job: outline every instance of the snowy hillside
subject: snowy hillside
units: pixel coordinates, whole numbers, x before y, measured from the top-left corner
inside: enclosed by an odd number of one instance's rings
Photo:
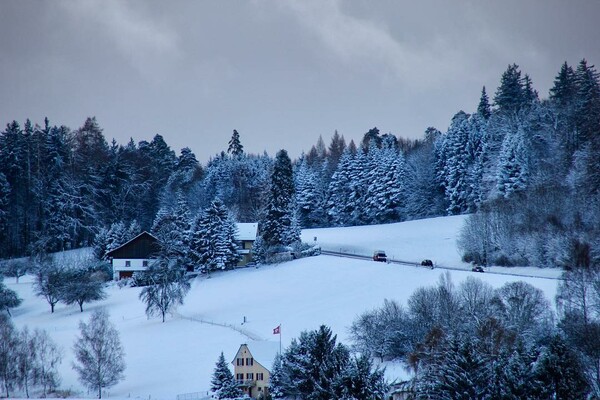
[[[76,306],[58,305],[54,314],[50,314],[49,307],[43,300],[32,295],[31,277],[15,284],[13,278],[4,281],[24,299],[23,305],[13,312],[15,325],[44,328],[65,350],[60,372],[62,377],[61,389],[72,389],[78,396],[93,397],[79,383],[71,366],[73,359],[72,346],[78,331],[78,322],[89,317],[91,309],[106,307],[121,336],[126,353],[126,380],[107,391],[107,398],[174,399],[177,394],[207,390],[215,363],[221,351],[231,361],[240,344],[252,339],[278,340],[271,330],[281,324],[284,347],[303,330],[314,329],[321,324],[328,324],[340,340],[349,345],[347,329],[357,314],[381,305],[384,299],[394,299],[404,303],[416,288],[436,283],[442,271],[326,256],[322,255],[281,264],[214,274],[209,278],[196,278],[183,306],[163,323],[158,319],[148,320],[144,313],[144,305],[137,299],[139,288],[119,288],[113,284],[108,290],[109,296],[106,300],[88,305],[81,314]],[[315,235],[322,245],[348,246],[358,252],[371,252],[373,248],[382,248],[400,259],[417,260],[427,257],[442,263],[458,263],[460,258],[455,249],[455,236],[462,217],[449,217],[381,226],[312,230],[304,232],[305,240]],[[543,290],[552,302],[556,291],[556,280],[549,279],[489,274],[478,274],[468,271],[451,271],[452,280],[457,284],[469,276],[475,276],[498,288],[507,281],[524,280]]]

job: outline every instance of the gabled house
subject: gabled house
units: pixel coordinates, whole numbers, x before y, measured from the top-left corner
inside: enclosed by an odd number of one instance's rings
[[[242,255],[242,259],[238,262],[238,266],[243,266],[250,262],[252,258],[252,248],[258,234],[258,223],[236,223],[238,232],[236,237],[238,246],[240,247],[239,253]]]
[[[160,244],[158,239],[147,231],[145,231],[117,248],[107,252],[106,257],[111,261],[113,269],[113,279],[118,280],[132,277],[133,273],[137,271],[143,271],[155,261],[160,250]],[[258,233],[258,223],[236,223],[238,232],[236,237],[242,259],[238,263],[239,267],[246,265],[252,258],[252,248]]]
[[[111,262],[113,269],[113,279],[118,280],[131,277],[135,271],[144,271],[151,263],[155,261],[157,255],[160,249],[159,241],[155,236],[145,231],[122,245],[108,252],[106,256]]]
[[[232,362],[234,369],[234,376],[244,393],[255,399],[266,399],[269,393],[269,385],[271,369],[276,356],[279,351],[279,343],[270,341],[253,341],[241,345]]]

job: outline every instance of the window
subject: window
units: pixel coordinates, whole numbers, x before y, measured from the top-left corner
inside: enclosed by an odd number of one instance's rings
[[[260,381],[264,380],[264,374],[262,373],[257,373],[256,375],[256,379]]]
[[[246,375],[246,379],[251,380],[255,379],[254,378],[254,374],[252,373],[247,373]]]
[[[131,261],[127,260],[126,262],[125,260],[125,266],[127,267],[131,267]]]
[[[148,267],[148,261],[146,260],[143,261],[143,266],[146,267]]]
[[[244,366],[244,359],[242,358],[237,358],[237,366]]]
[[[236,380],[241,381],[245,380],[244,379],[244,377],[243,373],[240,373],[236,374]]]
[[[253,365],[253,358],[246,358],[246,365],[251,366]]]

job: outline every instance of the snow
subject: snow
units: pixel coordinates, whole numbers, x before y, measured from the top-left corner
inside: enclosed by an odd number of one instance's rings
[[[238,231],[236,238],[241,241],[253,241],[256,239],[258,230],[258,223],[236,223]]]
[[[195,278],[184,304],[162,324],[158,318],[147,320],[142,302],[138,300],[139,288],[119,288],[115,283],[108,287],[108,299],[84,306],[84,312],[80,313],[77,306],[58,304],[53,315],[43,299],[34,296],[31,285],[32,277],[23,277],[17,285],[12,278],[4,280],[8,287],[17,291],[24,300],[23,305],[13,311],[13,319],[17,327],[44,328],[65,351],[60,371],[63,389],[71,389],[76,396],[95,397],[82,387],[71,367],[73,360],[72,346],[77,335],[79,321],[88,319],[92,309],[105,306],[120,334],[126,354],[126,379],[106,392],[105,398],[174,399],[177,394],[206,391],[210,386],[210,379],[220,352],[224,352],[226,360],[232,360],[241,344],[264,340],[279,342],[279,336],[271,333],[280,323],[283,348],[303,330],[317,329],[322,323],[330,326],[340,341],[350,345],[348,328],[358,314],[382,305],[384,299],[394,299],[404,304],[416,288],[436,284],[443,270],[383,263],[322,255],[279,264],[218,273]],[[332,246],[370,255],[375,248],[383,248],[391,257],[410,260],[430,258],[435,262],[463,266],[455,247],[456,233],[464,217],[447,217],[388,225],[312,230],[305,231],[303,237],[311,243],[314,235],[323,247]],[[523,280],[543,290],[549,300],[553,302],[558,281],[551,279],[450,270],[452,280],[456,285],[469,276],[475,276],[498,288],[508,281]],[[401,369],[392,366],[386,375],[402,374]],[[532,275],[538,271],[524,270]]]

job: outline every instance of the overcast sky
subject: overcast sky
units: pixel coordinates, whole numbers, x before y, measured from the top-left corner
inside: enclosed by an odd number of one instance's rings
[[[22,124],[27,117],[41,125],[46,115],[53,124],[79,128],[87,117],[95,115],[107,138],[125,144],[131,136],[137,142],[161,134],[178,154],[182,147],[190,147],[202,163],[226,148],[233,129],[239,130],[246,151],[274,153],[284,147],[294,157],[308,150],[321,134],[328,145],[334,130],[357,142],[372,127],[404,137],[419,138],[429,125],[445,131],[453,114],[459,110],[475,111],[483,84],[492,98],[502,72],[513,62],[532,77],[536,89],[545,97],[563,61],[575,66],[584,56],[591,64],[600,63],[600,0],[482,1],[337,1],[333,0],[297,1],[269,0],[241,1],[149,1],[1,0],[0,5],[0,122],[3,126],[15,119]]]

